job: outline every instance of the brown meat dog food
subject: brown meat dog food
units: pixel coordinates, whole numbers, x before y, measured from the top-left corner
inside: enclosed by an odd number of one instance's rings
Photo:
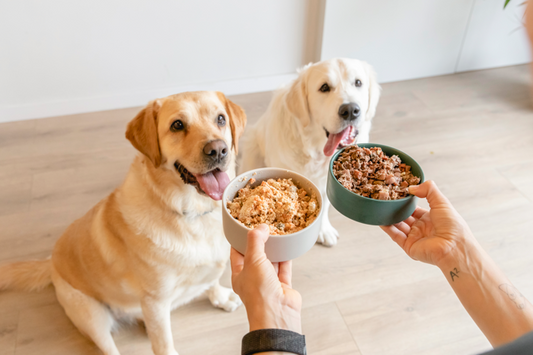
[[[411,166],[402,163],[400,158],[396,154],[389,158],[379,147],[367,148],[362,148],[355,145],[345,149],[333,164],[333,172],[338,181],[347,189],[362,196],[382,200],[394,200],[406,197],[410,194],[408,189],[410,185],[418,185],[421,179],[411,174]]]

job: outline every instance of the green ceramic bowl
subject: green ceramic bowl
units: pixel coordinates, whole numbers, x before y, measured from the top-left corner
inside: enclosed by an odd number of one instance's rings
[[[402,221],[409,217],[416,210],[417,197],[410,195],[408,197],[396,200],[378,200],[361,196],[347,189],[340,184],[333,174],[333,164],[346,147],[337,152],[332,158],[329,166],[329,170],[327,182],[327,195],[333,207],[347,217],[358,222],[371,225],[391,225]],[[412,157],[399,150],[385,145],[370,143],[362,143],[357,145],[365,148],[380,147],[387,156],[398,155],[404,164],[411,166],[411,170],[414,175],[420,178],[420,183],[424,182],[424,175],[421,167]]]

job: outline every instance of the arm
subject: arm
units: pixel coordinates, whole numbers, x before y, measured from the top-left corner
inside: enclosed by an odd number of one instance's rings
[[[231,253],[232,285],[234,290],[241,298],[245,306],[251,331],[263,329],[286,329],[301,334],[301,310],[302,302],[301,295],[291,287],[292,269],[292,262],[271,263],[267,258],[264,250],[269,231],[268,226],[262,225],[248,233],[247,247],[245,257],[232,248]],[[260,354],[269,355],[283,354],[280,352],[266,352]]]
[[[438,266],[467,311],[494,347],[513,340],[533,329],[533,307],[510,282],[478,243],[466,223],[431,180],[421,185],[410,187],[410,192],[419,197],[428,199],[430,211],[419,208],[406,220],[395,225],[381,227],[411,258]]]
[[[510,342],[533,329],[533,308],[528,300],[520,294],[494,262],[474,240],[471,244],[465,245],[463,250],[455,250],[438,265],[462,304],[483,333],[494,347]]]

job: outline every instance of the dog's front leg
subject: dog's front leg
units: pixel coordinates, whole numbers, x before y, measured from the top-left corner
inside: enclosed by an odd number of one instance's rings
[[[232,289],[221,286],[218,279],[213,285],[207,292],[208,297],[213,306],[219,308],[223,309],[228,312],[232,312],[238,308],[242,303],[239,297]]]
[[[322,223],[321,228],[317,242],[326,246],[333,246],[337,244],[337,240],[339,235],[338,231],[332,226],[329,220],[329,215],[328,215],[330,204],[329,200],[327,199],[326,194],[322,191],[323,200],[323,204],[322,206],[323,210]]]
[[[146,327],[152,346],[155,355],[178,355],[175,349],[171,329],[170,313],[171,311],[171,302],[167,300],[162,300],[148,295],[142,298],[141,303],[142,310]]]

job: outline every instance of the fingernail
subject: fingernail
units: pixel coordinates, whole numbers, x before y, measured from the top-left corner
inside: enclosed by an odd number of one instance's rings
[[[269,232],[269,227],[265,224],[261,224],[257,227],[256,228],[256,229],[261,230],[265,232]]]

